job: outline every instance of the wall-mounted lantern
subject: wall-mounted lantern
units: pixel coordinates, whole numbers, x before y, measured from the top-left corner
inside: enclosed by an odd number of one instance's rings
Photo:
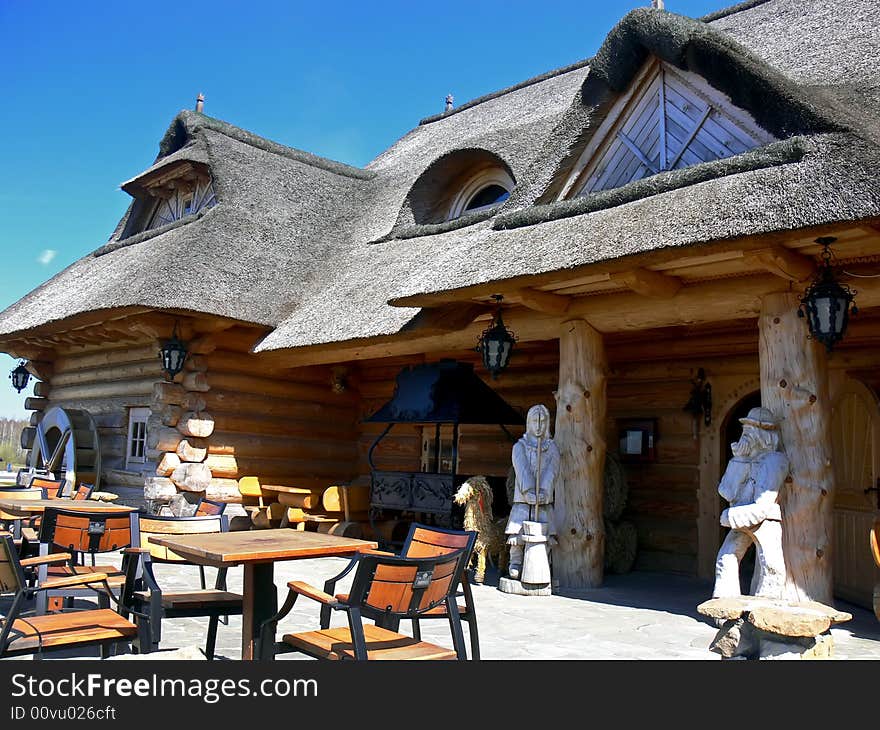
[[[829,247],[837,239],[833,237],[819,237],[816,242],[823,246],[822,257],[819,272],[803,296],[798,313],[799,317],[806,317],[810,336],[825,345],[827,352],[831,353],[835,345],[845,336],[850,314],[857,314],[857,308],[854,303],[855,292],[845,285],[836,280],[831,262],[832,255]]]
[[[696,377],[692,381],[692,389],[688,400],[683,409],[693,415],[694,419],[694,438],[698,438],[698,431],[697,424],[698,420],[702,419],[705,426],[711,425],[712,417],[712,389],[711,384],[707,381],[704,368],[699,368]]]
[[[185,343],[178,338],[177,331],[177,323],[175,322],[174,328],[171,339],[163,341],[159,354],[163,368],[169,379],[173,379],[183,368],[188,352]]]
[[[21,361],[16,368],[12,370],[9,377],[12,381],[13,386],[19,393],[28,385],[30,374],[26,368],[25,362]]]
[[[497,378],[499,373],[507,367],[516,338],[512,332],[504,325],[501,312],[502,295],[492,295],[498,306],[493,318],[492,324],[481,334],[477,349],[481,354],[484,367],[491,373],[493,379]]]

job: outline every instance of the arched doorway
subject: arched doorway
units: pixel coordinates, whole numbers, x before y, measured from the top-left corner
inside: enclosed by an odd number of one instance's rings
[[[718,473],[719,482],[733,454],[730,446],[739,440],[742,430],[740,419],[745,417],[753,407],[761,407],[761,395],[759,390],[754,390],[743,397],[729,410],[722,424],[721,431],[722,445],[720,451],[721,456]],[[750,547],[740,564],[740,585],[743,593],[751,593],[751,583],[754,572],[755,556],[755,547]],[[722,526],[720,532],[718,546],[719,548],[730,529]],[[719,513],[730,505],[718,494],[719,506]]]
[[[874,587],[880,580],[880,571],[874,563],[869,547],[869,537],[878,509],[878,493],[869,489],[877,487],[880,476],[880,406],[874,392],[862,383],[849,377],[835,395],[832,406],[831,423],[832,456],[835,474],[833,571],[835,595],[863,607],[871,608]]]

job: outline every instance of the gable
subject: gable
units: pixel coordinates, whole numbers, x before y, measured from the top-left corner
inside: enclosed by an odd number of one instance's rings
[[[749,113],[733,104],[730,98],[710,85],[700,76],[652,57],[616,102],[590,139],[568,178],[561,197],[566,198],[616,188],[657,173],[733,156],[775,141],[776,137],[760,127]]]

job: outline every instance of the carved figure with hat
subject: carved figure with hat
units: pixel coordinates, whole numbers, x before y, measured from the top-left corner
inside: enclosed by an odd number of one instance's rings
[[[789,473],[789,461],[782,450],[777,419],[769,409],[756,406],[740,421],[743,425],[741,438],[731,446],[733,455],[719,484],[719,493],[731,505],[721,513],[720,523],[730,529],[717,555],[713,597],[740,596],[739,565],[749,547],[754,544],[756,551],[755,571],[751,586],[753,595],[777,598],[782,598],[786,577],[782,539],[782,513],[778,498]]]

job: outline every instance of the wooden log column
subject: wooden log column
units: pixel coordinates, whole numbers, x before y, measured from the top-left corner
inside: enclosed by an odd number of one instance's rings
[[[561,455],[560,473],[556,482],[555,507],[559,544],[552,550],[552,571],[554,579],[561,587],[578,588],[600,587],[603,580],[604,546],[603,503],[603,477],[606,446],[604,432],[606,409],[606,360],[602,336],[585,320],[571,320],[563,323],[560,338],[560,365],[554,438]]]
[[[788,597],[798,600],[813,600],[832,605],[833,483],[830,431],[830,410],[825,352],[820,344],[809,339],[806,322],[797,316],[799,301],[794,293],[777,293],[763,297],[759,323],[759,352],[762,405],[772,411],[779,420],[782,445],[790,461],[791,474],[780,498],[783,515],[783,549],[785,554],[787,574],[786,592]]]

